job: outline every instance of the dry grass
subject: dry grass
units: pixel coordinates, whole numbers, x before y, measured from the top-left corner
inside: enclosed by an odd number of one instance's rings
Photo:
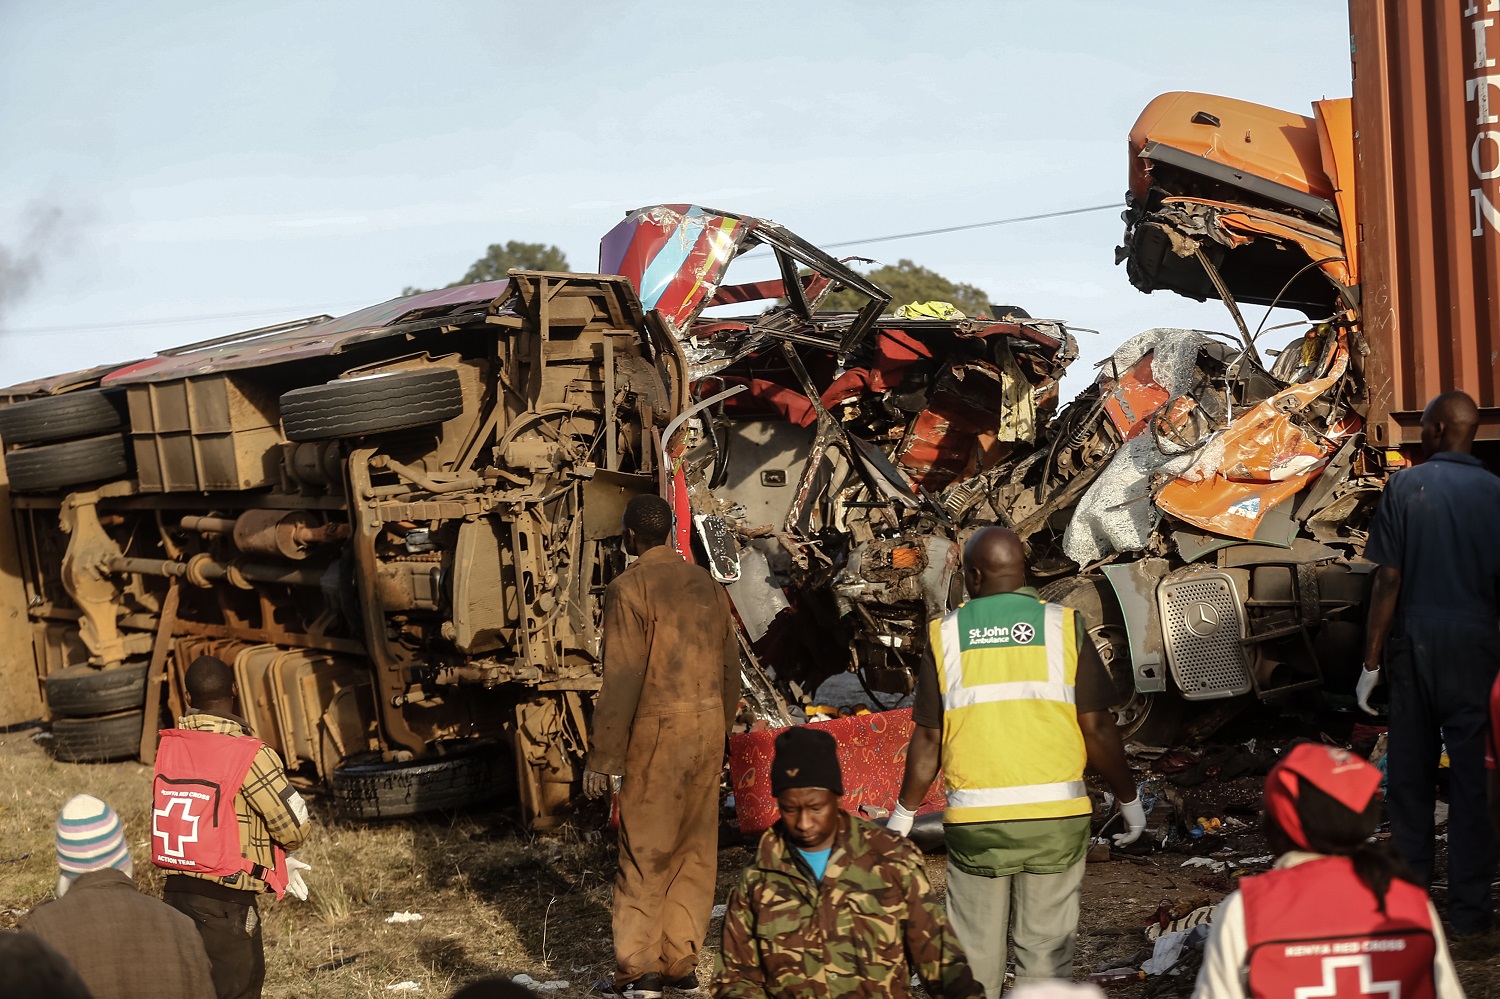
[[[515,811],[504,808],[424,820],[375,824],[329,822],[314,803],[321,826],[299,855],[312,864],[309,902],[264,900],[261,907],[267,943],[267,999],[347,999],[412,995],[442,997],[478,976],[525,973],[539,981],[566,980],[571,987],[542,995],[580,997],[613,969],[608,907],[614,871],[612,841],[596,831],[537,837],[520,831]],[[94,793],[120,811],[137,860],[146,858],[150,771],[134,762],[90,767],[50,761],[28,732],[0,733],[0,927],[13,927],[28,909],[51,897],[56,878],[51,828],[58,809],[74,793]],[[1105,958],[1127,956],[1145,946],[1141,928],[1162,901],[1174,904],[1207,893],[1178,867],[1182,858],[1164,854],[1142,866],[1122,861],[1090,866],[1086,880],[1078,972],[1087,973]],[[1492,946],[1455,947],[1456,965],[1469,997],[1500,996],[1500,958],[1489,956]],[[720,852],[718,903],[749,857],[746,849],[732,846]],[[1140,995],[1187,995],[1193,986],[1186,977],[1111,992],[1122,999]],[[136,878],[146,891],[160,894],[162,873],[143,862]],[[420,912],[421,922],[388,926],[383,920],[398,910]],[[705,978],[719,939],[715,921],[699,974]],[[412,980],[422,986],[417,993],[388,991],[389,985]],[[943,885],[941,856],[928,864],[935,884]],[[579,825],[601,829],[603,816],[588,815]]]
[[[515,811],[503,809],[397,823],[333,823],[314,802],[320,828],[298,855],[313,865],[308,902],[264,900],[261,905],[267,948],[267,999],[344,999],[406,995],[446,996],[467,981],[490,974],[527,974],[540,981],[564,979],[574,986],[550,995],[588,995],[588,985],[613,970],[608,911],[613,873],[612,851],[599,832],[538,837],[520,831]],[[88,766],[56,763],[44,754],[32,731],[0,733],[0,927],[14,926],[28,909],[51,897],[57,877],[51,827],[61,805],[74,794],[87,791],[119,810],[138,863],[137,880],[146,891],[159,895],[164,875],[146,863],[151,772],[137,763]],[[422,913],[421,922],[388,925],[383,920],[398,910]],[[736,874],[744,854],[726,850],[727,877]],[[419,983],[420,993],[390,992],[386,987],[406,980]]]
[[[34,741],[39,729],[0,733],[0,908],[0,925],[13,926],[17,915],[52,894],[58,875],[53,847],[53,824],[62,805],[76,793],[90,793],[110,803],[122,816],[134,855],[144,856],[151,781],[151,770],[137,763],[102,765],[66,765],[53,762]],[[145,877],[159,894],[161,878]]]

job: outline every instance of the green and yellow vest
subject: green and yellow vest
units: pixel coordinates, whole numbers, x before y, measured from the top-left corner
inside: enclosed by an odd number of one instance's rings
[[[930,637],[943,704],[942,762],[947,792],[946,824],[1064,817],[1088,814],[1091,808],[1083,778],[1087,754],[1076,714],[1075,689],[1078,654],[1074,611],[1018,592],[975,598],[930,624]]]

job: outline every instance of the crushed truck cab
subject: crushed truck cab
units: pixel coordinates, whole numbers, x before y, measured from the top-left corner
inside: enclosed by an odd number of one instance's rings
[[[1153,329],[1127,341],[1103,365],[1097,381],[1057,417],[1068,441],[1087,442],[1085,463],[1048,458],[1042,486],[1016,511],[999,491],[991,499],[1025,535],[1040,508],[1051,512],[1050,527],[1031,536],[1033,575],[1053,578],[1042,593],[1080,609],[1122,696],[1115,712],[1127,736],[1152,745],[1211,729],[1253,697],[1276,698],[1313,686],[1349,694],[1359,671],[1371,564],[1362,558],[1371,520],[1388,475],[1416,460],[1421,409],[1436,393],[1461,388],[1479,404],[1478,452],[1494,461],[1500,427],[1493,345],[1497,319],[1496,227],[1455,207],[1455,192],[1488,205],[1490,172],[1482,117],[1474,120],[1471,64],[1482,65],[1487,23],[1475,9],[1432,6],[1403,25],[1443,44],[1394,47],[1389,5],[1356,0],[1352,4],[1354,99],[1319,101],[1304,115],[1201,93],[1167,93],[1148,104],[1130,132],[1126,229],[1116,255],[1135,288],[1223,301],[1234,332]],[[1303,314],[1302,335],[1278,353],[1266,351],[1242,306],[1284,307]]]

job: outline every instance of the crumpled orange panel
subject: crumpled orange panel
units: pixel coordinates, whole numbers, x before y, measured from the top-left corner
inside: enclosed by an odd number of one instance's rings
[[[1294,494],[1319,474],[1341,441],[1306,435],[1290,417],[1337,383],[1348,365],[1347,338],[1341,331],[1335,355],[1324,377],[1288,388],[1246,411],[1231,424],[1221,437],[1222,457],[1211,470],[1196,465],[1165,486],[1155,500],[1159,509],[1206,531],[1247,540],[1253,539],[1266,512]],[[1359,428],[1359,421],[1351,416],[1331,429],[1330,438],[1345,437]]]
[[[1111,381],[1113,388],[1107,382],[1104,409],[1124,440],[1129,441],[1149,427],[1151,417],[1170,399],[1170,393],[1155,381],[1153,373],[1154,352],[1147,352],[1130,369]]]
[[[1187,197],[1165,198],[1166,203],[1207,206],[1218,209],[1219,232],[1234,246],[1242,246],[1261,235],[1296,244],[1328,276],[1341,285],[1347,287],[1355,283],[1353,268],[1347,259],[1347,249],[1342,239],[1331,239],[1332,234],[1322,227],[1303,222],[1285,214],[1217,200]]]

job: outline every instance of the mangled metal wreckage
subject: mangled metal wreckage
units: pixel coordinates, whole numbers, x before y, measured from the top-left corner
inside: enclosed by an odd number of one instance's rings
[[[1014,314],[974,319],[917,303],[887,315],[888,295],[848,267],[773,222],[680,204],[636,210],[603,238],[600,275],[528,272],[169,351],[148,361],[10,388],[0,419],[14,509],[6,597],[28,610],[5,667],[44,696],[57,755],[86,760],[152,753],[163,677],[169,713],[182,710],[181,667],[205,651],[234,663],[250,728],[357,815],[398,815],[487,796],[514,780],[527,822],[542,829],[562,820],[582,769],[592,692],[599,686],[598,625],[603,588],[623,566],[618,517],[630,495],[658,491],[678,512],[677,546],[725,582],[743,627],[744,721],[786,722],[834,674],[852,674],[871,703],[910,690],[928,619],[959,600],[958,550],[968,531],[998,521],[1021,533],[1044,594],[1080,609],[1121,694],[1116,712],[1129,738],[1159,744],[1177,732],[1187,702],[1200,729],[1248,700],[1324,683],[1352,686],[1368,577],[1357,557],[1385,471],[1362,444],[1364,393],[1350,202],[1335,179],[1348,146],[1346,109],[1321,104],[1317,121],[1203,95],[1168,95],[1148,108],[1132,137],[1132,179],[1123,259],[1136,286],[1225,299],[1240,335],[1152,329],[1124,343],[1083,393],[1059,409],[1059,379],[1078,352],[1064,325]],[[1236,303],[1285,304],[1307,315],[1305,335],[1266,366]],[[731,285],[728,267],[752,249],[771,254],[779,277]],[[832,291],[853,292],[856,310],[819,309]],[[496,744],[509,745],[515,769],[497,767]]]
[[[765,387],[739,347],[755,322],[695,321],[673,327],[693,345],[694,377],[773,405],[784,419],[763,428],[730,401],[709,413],[702,448],[687,455],[683,512],[726,522],[741,545],[741,576],[730,588],[764,662],[808,693],[831,671],[854,670],[870,694],[905,690],[924,641],[921,623],[958,600],[957,544],[983,523],[1005,523],[1027,541],[1030,572],[1048,598],[1079,608],[1120,693],[1115,713],[1128,739],[1150,746],[1209,731],[1251,701],[1321,687],[1346,694],[1358,672],[1371,565],[1360,558],[1384,478],[1407,460],[1399,452],[1367,446],[1364,428],[1371,406],[1359,301],[1349,102],[1319,102],[1313,118],[1202,94],[1168,94],[1148,106],[1132,133],[1126,240],[1117,254],[1137,288],[1223,299],[1235,333],[1154,328],[1128,340],[1103,364],[1095,382],[1057,412],[1056,380],[1076,352],[1062,324],[1013,319],[954,327],[882,316],[859,356],[840,355],[833,336],[819,344],[839,366],[829,381],[783,344],[785,367]],[[811,430],[785,451],[802,474],[780,530],[756,527],[783,510],[775,502],[756,515],[758,458],[735,457],[746,443],[779,446],[800,425]],[[1283,351],[1265,351],[1239,305],[1290,308],[1306,316]]]
[[[755,655],[792,701],[805,703],[829,675],[856,673],[874,706],[884,694],[906,694],[925,643],[925,622],[958,598],[958,535],[974,512],[975,487],[1031,458],[1057,405],[1059,380],[1077,349],[1063,325],[1021,316],[970,319],[940,308],[907,307],[883,316],[888,296],[839,263],[798,242],[776,224],[683,206],[662,206],[634,213],[604,239],[601,268],[630,276],[682,349],[694,400],[685,410],[691,433],[672,436],[662,468],[664,492],[677,507],[680,550],[694,549],[728,589]],[[759,283],[726,286],[723,274],[735,256],[761,243],[773,249],[782,277]],[[773,297],[785,303],[748,317],[705,317],[704,308]],[[819,312],[823,297],[841,287],[866,299],[858,312]]]
[[[603,275],[513,272],[508,281],[468,285],[178,348],[144,361],[11,387],[0,414],[14,526],[0,584],[26,618],[11,622],[5,670],[13,714],[32,701],[52,720],[50,747],[60,759],[152,758],[157,725],[183,709],[182,668],[206,652],[234,665],[250,731],[280,751],[301,782],[327,786],[349,813],[394,816],[483,798],[514,782],[528,824],[541,829],[561,821],[582,771],[592,693],[600,683],[598,624],[604,586],[625,565],[617,531],[623,502],[643,491],[669,495],[681,516],[678,543],[728,584],[745,627],[746,716],[788,720],[788,703],[827,675],[856,667],[872,687],[906,690],[926,618],[951,600],[963,485],[1036,452],[1074,343],[1058,323],[881,316],[888,297],[849,268],[772,222],[678,205],[637,211],[603,240]],[[735,257],[760,246],[772,251],[782,278],[738,287],[722,280]],[[818,312],[832,288],[853,290],[865,303],[855,312]],[[708,318],[705,309],[761,301],[770,305],[740,318]],[[493,750],[510,746],[513,770]]]
[[[654,301],[687,354],[696,398],[708,399],[664,489],[731,593],[761,663],[803,703],[831,673],[855,672],[870,700],[907,690],[925,642],[923,622],[958,601],[957,556],[966,534],[989,522],[1009,525],[1027,541],[1030,572],[1048,598],[1079,608],[1120,693],[1115,713],[1128,739],[1150,745],[1209,731],[1250,701],[1322,686],[1347,692],[1357,672],[1370,566],[1359,558],[1390,457],[1366,450],[1362,427],[1366,407],[1355,277],[1343,249],[1354,208],[1323,169],[1317,121],[1204,95],[1170,95],[1148,107],[1132,139],[1133,173],[1124,260],[1137,287],[1217,294],[1228,303],[1238,334],[1154,328],[1128,340],[1104,363],[1094,383],[1058,412],[1057,380],[1077,352],[1063,325],[1020,318],[950,322],[884,316],[818,314],[819,278],[802,276],[803,298],[755,319],[705,319],[693,304],[676,317],[677,289]],[[719,223],[677,208],[634,215],[612,235],[658,251]],[[1268,365],[1237,303],[1292,306],[1307,315],[1299,336]],[[1205,114],[1238,136],[1264,137],[1227,170],[1171,129],[1187,123],[1187,136],[1215,150],[1228,144],[1196,134]],[[703,270],[683,269],[684,286],[709,301],[739,301],[746,289],[714,290],[722,276],[706,261]],[[1324,107],[1321,146],[1347,148],[1347,109]],[[632,276],[653,300],[647,260],[609,254],[604,265]],[[780,292],[794,272],[785,258],[782,279],[761,292]],[[787,336],[789,313],[810,325]],[[1212,200],[1211,226],[1195,207]]]
[[[1126,240],[1116,253],[1137,289],[1222,299],[1237,330],[1231,335],[1156,329],[1129,340],[1107,361],[1095,386],[1070,405],[1059,422],[1080,421],[1079,435],[1097,425],[1109,439],[1106,460],[1074,474],[1075,487],[1088,480],[1061,542],[1070,575],[1043,591],[1081,609],[1125,699],[1116,712],[1128,733],[1143,743],[1164,743],[1178,731],[1186,702],[1199,702],[1187,724],[1206,732],[1253,697],[1274,697],[1317,686],[1348,693],[1359,669],[1364,615],[1372,566],[1360,558],[1385,476],[1406,460],[1397,452],[1367,447],[1364,429],[1371,403],[1365,368],[1370,349],[1361,328],[1349,101],[1320,101],[1312,118],[1208,94],[1173,93],[1152,101],[1132,130]],[[1268,365],[1240,310],[1242,303],[1300,311],[1307,319],[1286,325],[1302,331]]]

